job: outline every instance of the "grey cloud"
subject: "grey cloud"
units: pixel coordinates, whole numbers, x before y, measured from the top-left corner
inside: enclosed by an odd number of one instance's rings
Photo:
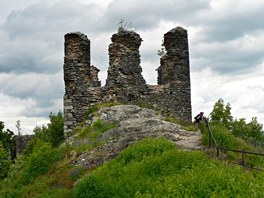
[[[58,72],[61,68],[62,63],[63,59],[62,54],[59,50],[51,47],[44,47],[40,45],[42,41],[38,42],[36,41],[32,46],[30,41],[21,42],[16,44],[11,42],[4,49],[0,49],[0,72],[8,73],[11,72],[22,74],[21,73],[33,72],[40,73],[51,73]]]
[[[191,56],[194,70],[200,70],[201,66],[205,67],[209,67],[216,71],[226,74],[234,75],[235,74],[244,73],[255,70],[256,68],[263,60],[264,47],[261,47],[257,50],[250,50],[245,47],[241,47],[241,45],[245,46],[246,45],[243,40],[238,40],[233,43],[224,42],[220,43],[201,43],[197,45],[192,46]],[[198,62],[201,61],[203,62]]]
[[[53,75],[39,74],[34,74],[34,73],[18,75],[12,74],[6,74],[1,76],[0,83],[5,85],[0,88],[0,92],[13,98],[28,99],[32,99],[34,102],[34,108],[31,107],[29,103],[24,113],[23,111],[22,114],[27,116],[31,115],[40,116],[48,116],[47,112],[55,106],[54,101],[62,100],[64,92],[63,87],[62,72],[58,73]]]
[[[23,10],[17,11],[13,11],[8,17],[4,25],[0,29],[4,33],[7,35],[7,40],[0,40],[3,46],[0,50],[0,72],[27,73],[27,72],[46,73],[52,73],[57,72],[62,68],[63,60],[63,50],[64,34],[74,31],[79,31],[88,32],[91,34],[97,34],[94,32],[99,31],[96,27],[96,24],[99,24],[97,19],[101,16],[101,8],[92,4],[88,5],[84,5],[67,1],[67,3],[63,2],[57,3],[53,5],[37,4],[32,5]]]
[[[66,1],[66,4],[63,0],[63,2],[56,3],[53,5],[48,5],[41,3],[36,4],[32,5],[25,9],[21,11],[13,11],[8,17],[3,27],[4,30],[7,31],[11,39],[22,38],[39,38],[40,35],[44,35],[42,38],[46,40],[50,39],[50,36],[55,34],[55,36],[57,32],[62,32],[82,30],[90,29],[94,31],[97,29],[91,27],[96,27],[101,16],[102,9],[94,4],[84,5],[86,4],[79,4],[74,2]]]
[[[264,17],[263,8],[264,7],[260,7],[255,10],[249,10],[243,13],[239,12],[235,12],[235,7],[234,11],[226,14],[220,13],[213,13],[212,11],[208,11],[207,15],[205,15],[199,19],[200,21],[199,25],[203,25],[203,30],[201,33],[201,40],[206,42],[217,41],[221,42],[233,40],[239,37],[243,37],[244,35],[251,34],[260,30],[264,30],[264,25],[261,19]],[[194,22],[198,22],[195,19]],[[221,17],[218,16],[221,15]]]
[[[132,26],[138,29],[142,30],[151,29],[157,27],[162,20],[167,20],[177,22],[183,22],[194,17],[199,12],[204,9],[208,9],[210,2],[205,0],[191,0],[187,1],[177,0],[173,1],[169,0],[161,1],[144,0],[146,1],[138,0],[134,1],[126,0],[114,0],[109,4],[105,18],[110,22],[115,21],[122,18],[122,17],[127,18],[127,23],[132,22]]]

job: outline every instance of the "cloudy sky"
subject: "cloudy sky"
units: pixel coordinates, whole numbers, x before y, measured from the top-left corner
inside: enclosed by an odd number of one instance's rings
[[[116,32],[120,19],[124,18],[128,28],[132,28],[141,35],[144,41],[140,47],[143,75],[148,84],[156,84],[157,75],[155,70],[159,65],[159,57],[156,52],[160,49],[164,33],[177,26],[181,26],[188,30],[191,68],[192,101],[193,115],[201,111],[208,115],[219,98],[223,98],[225,103],[230,102],[232,109],[232,115],[236,118],[246,118],[248,122],[252,117],[256,116],[259,122],[264,123],[264,21],[264,0],[256,0],[156,0],[66,0],[1,0],[0,6],[0,121],[4,122],[6,127],[16,132],[15,122],[20,119],[22,127],[22,134],[30,134],[35,126],[39,126],[48,122],[48,116],[50,112],[57,113],[62,107],[64,88],[63,76],[64,34],[71,32],[80,31],[87,35],[91,42],[92,64],[98,67],[101,71],[99,75],[101,82],[105,82],[108,64],[108,46],[110,42],[111,35]]]

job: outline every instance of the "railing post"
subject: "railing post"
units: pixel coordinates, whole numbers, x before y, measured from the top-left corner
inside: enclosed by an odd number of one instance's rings
[[[205,119],[207,126],[209,135],[208,133],[208,135],[209,143],[208,141],[209,145],[210,150],[212,147],[212,136],[209,125],[208,120],[209,119]]]
[[[243,151],[242,156],[242,164],[245,168],[246,163],[245,160],[245,153]]]
[[[209,148],[212,148],[212,136],[210,130],[209,133]]]

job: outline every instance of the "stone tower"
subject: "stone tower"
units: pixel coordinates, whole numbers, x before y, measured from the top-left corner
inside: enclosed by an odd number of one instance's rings
[[[74,33],[69,33],[65,35],[64,77],[65,84],[64,107],[65,133],[71,130],[84,120],[84,116],[90,107],[98,103],[115,101],[128,104],[142,104],[150,105],[160,110],[166,114],[171,114],[184,121],[191,122],[191,102],[188,40],[187,31],[181,27],[177,27],[168,32],[164,36],[164,45],[166,50],[166,54],[160,58],[160,65],[157,70],[158,72],[158,85],[147,85],[142,75],[142,69],[140,65],[140,57],[139,50],[142,40],[137,32],[121,29],[111,37],[112,42],[109,46],[109,63],[108,74],[105,87],[101,87],[98,77],[99,70],[90,64],[90,40],[83,34],[78,32]]]
[[[140,58],[139,49],[142,40],[137,32],[122,30],[115,34],[111,38],[112,42],[109,46],[109,63],[108,74],[105,87],[110,95],[112,91],[119,101],[126,102],[134,100],[139,97],[139,91],[143,92],[146,91],[146,83],[142,75],[142,69],[140,65]]]
[[[164,42],[163,44],[165,48],[166,54],[160,58],[160,67],[157,69],[158,73],[158,85],[165,85],[169,86],[169,91],[173,100],[172,102],[173,106],[173,112],[177,112],[179,118],[186,121],[192,121],[191,112],[191,99],[190,76],[189,51],[188,46],[188,36],[187,31],[181,27],[177,27],[164,34]]]
[[[164,41],[163,45],[164,45],[166,51],[165,55],[161,57],[160,64],[161,64],[159,68],[158,69],[158,84],[160,85],[168,83],[180,82],[183,83],[190,83],[189,58],[188,39],[187,30],[184,29],[180,27],[177,27],[168,32],[164,35]]]
[[[83,121],[83,117],[84,113],[88,108],[84,101],[92,96],[87,92],[87,87],[95,87],[100,86],[100,82],[97,76],[99,70],[90,64],[90,41],[87,36],[79,32],[75,32],[73,33],[69,33],[65,35],[65,46],[64,69],[65,95],[64,96],[64,118],[65,122],[64,127],[65,130],[72,129],[79,122]]]

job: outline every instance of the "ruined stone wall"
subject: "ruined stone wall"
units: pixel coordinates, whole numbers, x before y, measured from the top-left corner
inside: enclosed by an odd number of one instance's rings
[[[142,69],[140,65],[140,57],[139,50],[142,40],[139,35],[133,31],[121,30],[112,36],[112,42],[109,46],[109,63],[108,74],[105,87],[101,87],[98,78],[98,74],[99,70],[95,67],[90,65],[90,42],[86,36],[81,33],[70,33],[65,35],[65,50],[64,73],[65,88],[64,105],[65,132],[69,131],[83,121],[85,114],[91,105],[103,102],[116,101],[123,103],[138,104],[149,104],[169,114],[172,114],[178,118],[191,123],[191,106],[190,85],[189,62],[188,40],[187,31],[179,27],[173,29],[164,35],[164,45],[167,53],[161,57],[160,64],[158,70],[158,86],[147,85],[142,75]]]

